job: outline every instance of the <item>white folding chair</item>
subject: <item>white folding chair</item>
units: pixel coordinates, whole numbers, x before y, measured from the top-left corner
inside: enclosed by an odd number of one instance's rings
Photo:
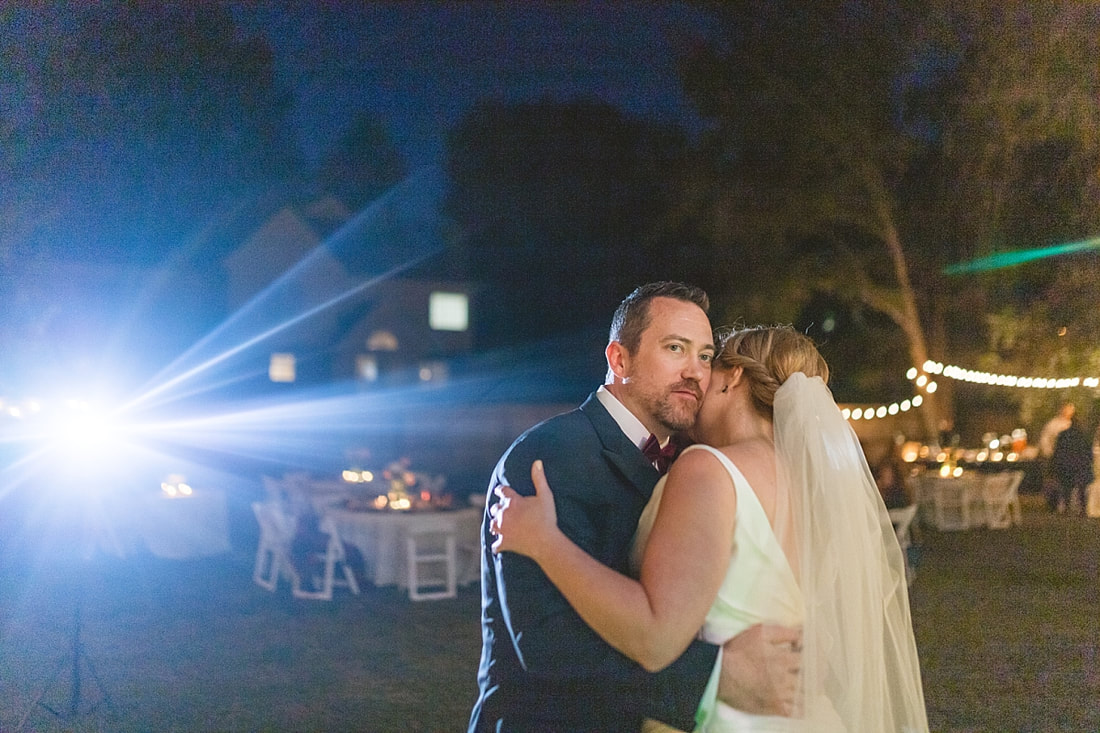
[[[1022,523],[1022,515],[1018,492],[1018,488],[1024,477],[1024,471],[1012,471],[987,475],[982,482],[981,491],[986,517],[986,523],[989,528],[1009,528],[1014,524],[1018,525]]]
[[[280,576],[288,577],[293,583],[297,582],[297,577],[290,559],[290,549],[296,530],[296,523],[293,517],[283,513],[279,504],[272,502],[252,502],[252,508],[260,528],[260,535],[254,565],[253,580],[260,586],[272,592],[277,587]]]
[[[915,502],[918,506],[917,523],[923,526],[935,526],[934,493],[938,477],[928,472],[926,472],[909,479],[913,489]]]
[[[462,510],[456,513],[462,516],[456,521],[457,550],[457,581],[460,586],[479,582],[481,578],[481,560],[482,556],[481,535],[483,512],[472,512],[468,510]],[[482,496],[480,506],[484,508],[484,496]]]
[[[970,528],[971,524],[972,483],[969,479],[957,478],[955,479],[943,479],[936,482],[933,496],[936,527],[942,531],[966,530]]]
[[[915,503],[910,506],[888,510],[904,560],[907,585],[911,585],[915,577],[915,569],[910,560],[909,552],[911,545],[911,536],[910,529],[918,510],[919,505]]]
[[[334,523],[326,517],[320,521],[319,529],[329,537],[323,555],[323,571],[319,589],[311,591],[301,589],[301,580],[296,574],[293,582],[292,593],[295,598],[317,600],[332,600],[335,586],[347,587],[355,595],[359,594],[360,590],[353,571],[348,564],[344,544]],[[338,565],[343,578],[337,578],[336,573]]]
[[[455,520],[446,516],[417,517],[417,522],[405,530],[407,570],[407,585],[410,599],[415,601],[454,598],[457,594],[457,557]]]
[[[285,504],[288,498],[283,481],[264,474],[262,477],[262,482],[267,498],[266,503]]]

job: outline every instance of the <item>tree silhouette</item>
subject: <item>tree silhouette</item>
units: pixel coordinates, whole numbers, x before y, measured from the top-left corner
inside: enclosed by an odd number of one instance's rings
[[[367,112],[360,112],[354,118],[347,130],[334,147],[326,154],[319,173],[319,183],[324,191],[333,195],[353,211],[360,209],[402,179],[407,174],[407,165],[403,157],[394,145],[388,132],[382,124]]]
[[[456,127],[449,140],[448,171],[453,188],[446,207],[466,254],[470,277],[485,284],[493,301],[480,325],[483,338],[510,344],[598,323],[605,326],[614,306],[635,284],[654,279],[692,279],[699,266],[689,241],[670,242],[662,228],[674,200],[677,178],[686,159],[687,142],[677,131],[632,118],[607,105],[586,102],[517,105],[481,104]]]
[[[15,236],[20,247],[84,257],[156,262],[185,242],[211,214],[246,194],[296,173],[299,160],[282,123],[291,99],[275,82],[272,52],[264,40],[237,35],[227,4],[200,5],[109,3],[80,7],[54,31],[39,38],[41,49],[4,48],[3,56],[13,60],[23,103],[7,136],[13,141],[13,166],[19,173],[3,195],[6,207],[22,212],[16,224],[4,230],[6,242]],[[23,9],[22,22],[31,25],[61,11],[48,5]]]
[[[900,352],[909,357],[890,369],[922,364],[929,356],[979,358],[989,341],[989,315],[1007,304],[1022,305],[1048,295],[1057,270],[1046,264],[992,276],[947,279],[943,266],[993,251],[1095,235],[1098,124],[1096,48],[1100,29],[1096,4],[1004,2],[906,4],[873,0],[813,2],[747,2],[708,6],[726,32],[720,43],[694,48],[684,61],[685,86],[699,111],[713,124],[688,202],[710,236],[733,247],[754,243],[742,285],[750,303],[776,317],[791,317],[820,292],[885,315],[895,324]],[[940,409],[952,409],[949,383],[922,408],[926,432],[933,436]],[[1048,360],[1031,353],[1027,358],[1035,368]]]

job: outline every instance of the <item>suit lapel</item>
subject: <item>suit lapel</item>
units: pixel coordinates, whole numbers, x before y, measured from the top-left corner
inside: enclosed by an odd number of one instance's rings
[[[614,419],[594,393],[579,408],[588,417],[603,446],[602,452],[604,457],[642,496],[648,500],[659,477],[657,471],[636,446],[630,441]]]

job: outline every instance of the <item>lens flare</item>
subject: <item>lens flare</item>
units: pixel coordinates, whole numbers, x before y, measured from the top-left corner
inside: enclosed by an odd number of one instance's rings
[[[956,275],[995,270],[1016,266],[1035,260],[1093,249],[1100,249],[1100,236],[1085,240],[1048,247],[997,253],[967,262],[944,266],[943,273],[947,275]]]

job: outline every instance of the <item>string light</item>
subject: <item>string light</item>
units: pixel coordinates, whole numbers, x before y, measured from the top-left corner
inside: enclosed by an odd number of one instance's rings
[[[1077,387],[1100,388],[1100,376],[1059,378],[1015,376],[967,369],[954,365],[946,365],[928,359],[921,369],[912,366],[905,375],[920,390],[930,395],[937,391],[939,385],[931,376],[941,376],[959,381],[1005,387],[1045,389],[1063,389]],[[845,419],[854,421],[879,419],[918,407],[923,403],[923,397],[919,393],[910,399],[886,405],[849,408],[841,409]]]
[[[852,421],[880,419],[906,412],[921,405],[924,398],[918,394],[909,399],[885,405],[849,408],[843,408],[841,411],[844,418]]]
[[[1085,377],[1052,378],[1048,377],[1026,377],[971,370],[953,365],[947,365],[929,360],[923,364],[923,374],[918,374],[916,367],[910,369],[907,375],[910,379],[919,379],[926,378],[926,374],[941,375],[948,378],[972,383],[1019,388],[1063,389],[1081,386],[1088,388],[1100,388],[1100,377],[1093,376]],[[928,381],[929,386],[935,382]]]

